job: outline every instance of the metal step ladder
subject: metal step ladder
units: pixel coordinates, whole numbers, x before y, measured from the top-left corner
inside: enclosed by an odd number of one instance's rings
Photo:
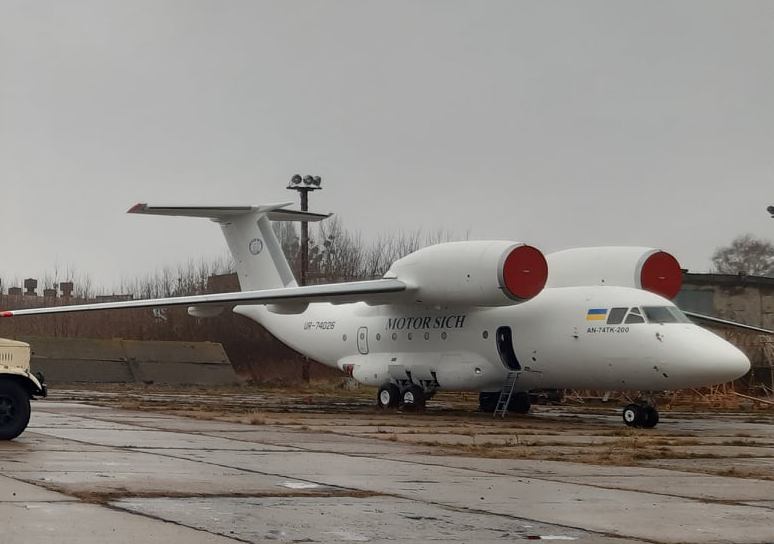
[[[513,394],[520,372],[518,371],[509,371],[503,384],[497,404],[493,415],[495,417],[499,416],[504,418],[507,415],[509,403]]]

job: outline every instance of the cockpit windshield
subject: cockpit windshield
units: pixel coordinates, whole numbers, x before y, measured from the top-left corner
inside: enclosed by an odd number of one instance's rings
[[[646,306],[641,308],[648,322],[653,323],[691,323],[690,319],[680,310],[675,306]]]
[[[596,320],[600,318],[604,319],[604,313],[607,312],[607,317],[606,321],[607,325],[613,325],[626,324],[624,325],[651,323],[665,324],[666,323],[692,323],[690,319],[676,306],[645,306],[643,307],[614,307],[609,310],[605,309],[597,309],[589,310],[587,316],[587,320]]]

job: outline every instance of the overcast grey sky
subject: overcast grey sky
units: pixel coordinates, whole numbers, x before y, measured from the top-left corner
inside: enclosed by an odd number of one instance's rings
[[[664,247],[692,270],[708,270],[712,251],[743,231],[774,239],[774,221],[764,212],[774,195],[774,2],[716,1],[386,1],[91,0],[0,0],[0,276],[21,278],[72,264],[106,285],[196,256],[220,256],[225,247],[217,227],[205,220],[129,216],[123,213],[135,202],[194,204],[248,204],[297,199],[283,187],[294,172],[323,175],[325,189],[312,197],[313,209],[338,212],[347,227],[371,235],[398,230],[446,228],[475,237],[526,240],[548,251],[582,245],[637,244]]]

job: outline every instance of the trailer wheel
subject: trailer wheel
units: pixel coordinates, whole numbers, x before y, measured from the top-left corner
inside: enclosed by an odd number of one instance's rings
[[[21,434],[27,427],[30,417],[30,407],[29,394],[17,381],[7,380],[0,380],[0,440],[10,440],[15,438]]]

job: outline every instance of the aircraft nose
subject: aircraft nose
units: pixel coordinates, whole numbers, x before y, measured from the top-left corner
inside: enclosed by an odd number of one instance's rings
[[[712,375],[715,383],[726,383],[737,379],[743,376],[749,372],[751,365],[750,361],[746,355],[739,349],[729,342],[721,338],[716,337],[709,347],[709,352],[706,358],[708,372]]]
[[[730,382],[744,376],[750,369],[750,361],[744,353],[731,343],[711,332],[696,326],[686,329],[679,348],[675,351],[674,366],[670,374],[673,388],[710,386]]]

